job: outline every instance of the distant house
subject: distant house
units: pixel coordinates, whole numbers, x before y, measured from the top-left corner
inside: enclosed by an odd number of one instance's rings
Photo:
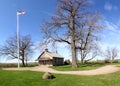
[[[64,58],[60,55],[56,53],[49,52],[47,48],[38,58],[38,61],[40,65],[49,65],[58,66],[63,65],[64,61]]]

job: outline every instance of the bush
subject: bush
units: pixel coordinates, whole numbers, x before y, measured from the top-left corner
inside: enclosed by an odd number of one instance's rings
[[[110,60],[109,59],[105,59],[104,62],[105,63],[110,63]]]
[[[70,60],[65,60],[64,63],[64,65],[70,65],[71,64]]]

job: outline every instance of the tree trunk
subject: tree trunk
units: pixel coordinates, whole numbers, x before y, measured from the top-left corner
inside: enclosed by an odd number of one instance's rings
[[[24,68],[26,66],[24,60],[25,62],[24,54],[24,50],[20,51],[22,52],[22,64]]]
[[[72,14],[71,19],[70,25],[71,31],[71,43],[72,57],[72,67],[73,69],[78,68],[77,61],[76,53],[75,40],[75,32],[74,19],[74,14]]]
[[[81,64],[84,64],[84,61],[82,57],[81,62]]]
[[[81,64],[83,64],[83,54],[82,50],[80,50],[81,58]]]
[[[27,54],[26,56],[26,60],[25,58],[26,64],[26,66],[28,66],[27,62],[28,58],[27,60]]]
[[[24,60],[22,58],[22,64],[24,68],[26,66]]]
[[[76,55],[75,42],[73,40],[71,43],[72,48],[71,46],[72,54],[72,67],[73,69],[78,68]]]

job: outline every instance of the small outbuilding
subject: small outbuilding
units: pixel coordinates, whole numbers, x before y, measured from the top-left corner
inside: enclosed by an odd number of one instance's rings
[[[56,53],[49,52],[48,49],[44,49],[46,50],[38,57],[38,63],[41,65],[48,65],[59,66],[64,64],[64,58],[60,55]]]

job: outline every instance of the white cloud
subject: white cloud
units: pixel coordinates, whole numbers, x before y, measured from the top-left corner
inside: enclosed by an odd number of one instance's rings
[[[99,44],[102,50],[103,51],[107,49],[108,47],[112,48],[113,47],[119,48],[120,46],[119,44],[112,43],[106,42],[100,42]]]
[[[119,31],[119,24],[116,24],[105,20],[105,22],[104,20],[106,27],[107,25],[107,30],[108,30],[114,33],[118,33]]]
[[[118,7],[117,6],[113,6],[114,11],[115,10],[118,10]]]
[[[120,18],[117,23],[117,24],[120,28]]]
[[[112,5],[113,4],[107,3],[104,5],[104,9],[107,10],[112,10]]]
[[[107,26],[104,33],[103,33],[101,41],[101,49],[102,47],[104,51],[106,48],[107,47],[115,47],[119,48],[120,46],[119,42],[120,43],[119,33],[120,34],[119,26],[118,22],[116,23],[111,22],[106,20],[104,20],[105,25]]]
[[[109,11],[114,10],[118,10],[118,7],[117,6],[112,4],[113,3],[107,2],[106,4],[105,2],[104,9]]]

